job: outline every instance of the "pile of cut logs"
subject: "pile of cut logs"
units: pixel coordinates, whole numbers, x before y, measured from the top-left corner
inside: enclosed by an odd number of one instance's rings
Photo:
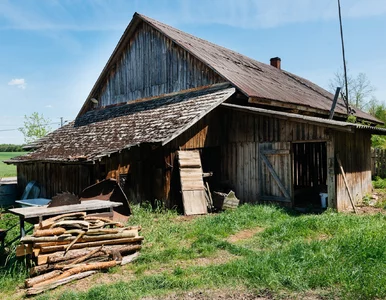
[[[81,278],[86,277],[100,270],[126,264],[132,261],[138,256],[143,237],[139,236],[140,226],[125,227],[122,223],[114,222],[110,219],[97,216],[87,216],[85,212],[60,215],[43,221],[35,226],[33,235],[24,236],[16,250],[16,256],[30,255],[34,265],[30,272],[31,278],[26,280],[27,295],[34,295]]]

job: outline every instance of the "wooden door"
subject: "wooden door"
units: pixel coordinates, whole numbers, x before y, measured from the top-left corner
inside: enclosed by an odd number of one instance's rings
[[[292,163],[290,147],[291,149],[291,143],[287,142],[278,142],[276,143],[262,143],[259,145],[260,183],[259,181],[260,189],[260,200],[265,201],[269,201],[292,202]]]

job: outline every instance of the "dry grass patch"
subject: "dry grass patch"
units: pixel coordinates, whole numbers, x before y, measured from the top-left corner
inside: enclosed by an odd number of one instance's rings
[[[233,235],[229,236],[226,240],[230,243],[237,243],[238,241],[242,241],[247,240],[251,238],[256,234],[264,231],[266,229],[262,227],[254,227],[254,228],[242,230]]]
[[[177,300],[189,299],[206,300],[213,299],[217,300],[222,299],[227,299],[234,300],[232,299],[245,300],[260,300],[273,299],[272,295],[269,292],[255,293],[246,289],[237,288],[233,289],[226,288],[222,289],[206,289],[183,292],[172,293],[164,295],[149,297],[141,298],[144,300]]]
[[[230,261],[238,258],[238,256],[232,254],[227,251],[223,250],[218,250],[213,256],[207,257],[201,257],[193,259],[187,260],[179,260],[172,263],[163,264],[155,265],[150,269],[144,271],[144,275],[151,275],[158,274],[164,272],[169,272],[169,273],[173,272],[176,268],[180,268],[184,269],[193,266],[198,267],[202,267],[210,265],[219,265],[224,264]]]

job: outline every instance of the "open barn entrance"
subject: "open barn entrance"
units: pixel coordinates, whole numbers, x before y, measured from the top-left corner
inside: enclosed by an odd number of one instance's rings
[[[322,204],[321,197],[325,199],[327,204],[327,144],[326,142],[310,142],[306,143],[293,143],[293,171],[294,193],[294,207],[316,209],[325,208],[326,206]]]

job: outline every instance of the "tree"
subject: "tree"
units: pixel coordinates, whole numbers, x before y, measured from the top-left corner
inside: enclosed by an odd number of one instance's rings
[[[347,76],[348,90],[348,96],[349,104],[357,108],[365,111],[369,109],[372,102],[376,101],[373,94],[375,90],[375,88],[371,83],[367,77],[366,74],[361,72],[355,77],[349,75]],[[345,89],[344,72],[341,70],[334,73],[334,78],[330,80],[329,84],[329,88],[332,93],[335,93],[336,87],[341,86],[344,93]]]
[[[369,109],[369,113],[386,124],[386,105],[381,103],[376,102],[375,100],[371,105]],[[372,147],[385,149],[386,147],[386,136],[382,135],[372,135],[371,139],[372,141]],[[385,125],[382,126],[378,125],[378,127],[382,127],[385,128]]]
[[[48,118],[44,118],[43,114],[40,114],[36,112],[34,112],[29,116],[25,115],[24,118],[24,127],[18,129],[23,133],[24,137],[24,141],[27,143],[30,143],[48,134],[51,130],[51,129],[48,124],[52,121]]]

